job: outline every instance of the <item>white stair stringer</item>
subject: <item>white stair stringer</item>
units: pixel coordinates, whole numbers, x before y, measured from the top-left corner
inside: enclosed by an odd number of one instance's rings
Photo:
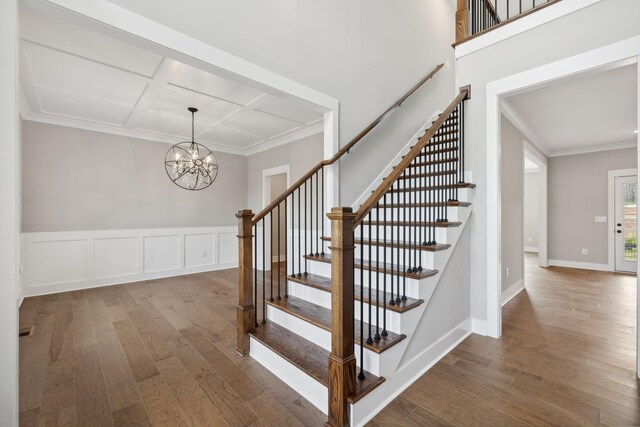
[[[356,403],[351,405],[351,423],[354,427],[363,425],[396,396],[413,382],[470,333],[471,323],[469,318],[422,348],[420,352],[406,361],[408,348],[421,347],[425,338],[421,336],[425,331],[417,329],[428,315],[428,307],[444,273],[448,271],[469,271],[465,269],[447,268],[461,236],[465,233],[473,206],[456,208],[456,220],[461,222],[460,226],[441,229],[440,242],[452,245],[449,249],[431,254],[431,268],[439,271],[436,275],[422,279],[407,279],[407,296],[425,301],[421,305],[403,313],[387,312],[388,329],[397,333],[405,334],[406,338],[380,354],[364,349],[364,368],[373,374],[385,378],[384,382]],[[327,388],[291,363],[252,337],[250,355],[279,377],[322,411],[327,414]],[[269,320],[322,347],[329,350],[331,337],[329,332],[283,311],[273,306],[269,306],[267,316]],[[289,294],[330,309],[330,293],[290,281]],[[331,264],[309,260],[309,273],[331,277]],[[464,201],[472,202],[472,191],[466,188]],[[368,321],[368,305],[364,303],[364,320]],[[354,275],[355,281],[359,286],[360,275],[357,268]],[[359,346],[356,346],[357,362],[360,366]],[[364,286],[368,286],[368,274],[365,270]],[[355,315],[360,318],[359,308]]]

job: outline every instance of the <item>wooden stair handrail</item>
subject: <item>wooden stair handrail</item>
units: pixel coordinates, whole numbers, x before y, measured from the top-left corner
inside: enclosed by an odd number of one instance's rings
[[[470,90],[466,87],[461,89],[460,93],[450,104],[408,153],[404,156],[400,162],[373,192],[359,208],[353,221],[353,228],[357,227],[382,198],[393,184],[410,165],[440,128],[451,113],[461,102],[468,98]]]
[[[444,64],[439,64],[428,74],[416,84],[390,107],[357,135],[347,144],[342,148],[330,159],[321,161],[274,200],[253,218],[252,225],[256,224],[290,195],[299,188],[311,177],[322,168],[333,164],[345,154],[348,153],[353,146],[362,139],[391,113],[395,109],[399,107],[414,93],[444,67]]]

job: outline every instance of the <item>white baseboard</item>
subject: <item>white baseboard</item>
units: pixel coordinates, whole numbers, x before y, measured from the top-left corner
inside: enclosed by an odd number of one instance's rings
[[[570,268],[591,270],[602,271],[611,271],[611,270],[608,264],[592,263],[581,262],[561,260],[549,259],[549,265],[552,266],[565,267]]]
[[[525,246],[524,249],[525,252],[532,252],[537,253],[539,252],[539,248],[537,247],[529,246]]]
[[[504,306],[506,304],[523,290],[525,289],[524,280],[520,278],[520,280],[502,292],[501,299],[502,301],[501,306]]]
[[[146,229],[27,233],[21,234],[21,284],[24,297],[78,290],[210,271],[237,267],[238,261],[237,228],[232,226],[170,229]]]
[[[472,318],[471,321],[471,331],[476,334],[484,336],[488,335],[487,334],[487,321],[484,319]]]
[[[351,405],[352,425],[363,426],[400,394],[423,375],[432,367],[472,333],[472,319],[468,318],[450,331],[403,366],[390,378],[362,399],[355,405]]]

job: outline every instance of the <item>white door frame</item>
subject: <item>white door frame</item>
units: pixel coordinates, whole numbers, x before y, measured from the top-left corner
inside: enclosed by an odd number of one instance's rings
[[[608,170],[608,220],[607,224],[608,236],[607,240],[608,242],[608,267],[610,271],[615,271],[615,234],[610,232],[611,230],[611,225],[615,223],[615,178],[617,177],[637,175],[638,168],[632,169]]]
[[[535,163],[538,167],[538,189],[539,193],[538,198],[538,263],[539,267],[548,267],[548,262],[547,221],[548,209],[547,205],[548,201],[547,190],[548,192],[547,182],[548,178],[547,173],[547,160],[545,156],[539,152],[535,146],[525,139],[523,142],[525,156]]]
[[[487,335],[497,338],[502,335],[501,289],[501,243],[500,156],[500,98],[510,93],[544,84],[566,77],[605,66],[614,66],[621,61],[628,63],[640,63],[640,35],[629,39],[548,64],[487,83],[486,88],[486,142],[487,158],[486,162],[487,184],[487,211],[486,220],[487,238],[486,242],[487,268],[486,286],[487,294]],[[637,353],[640,354],[640,328],[638,328]],[[638,319],[640,319],[640,292],[637,292],[638,298]],[[637,374],[640,374],[640,358],[638,358]],[[640,123],[640,114],[637,122]]]

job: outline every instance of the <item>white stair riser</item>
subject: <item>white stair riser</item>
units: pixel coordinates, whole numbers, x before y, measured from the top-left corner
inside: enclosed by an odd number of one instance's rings
[[[419,228],[415,227],[393,226],[384,227],[371,225],[371,235],[374,240],[378,240],[378,236],[382,237],[385,232],[388,237],[392,236],[393,232],[393,240],[398,240],[408,242],[416,242],[421,243],[419,238],[420,236]],[[435,237],[436,242],[442,244],[449,243],[447,234],[457,227],[434,227]],[[369,239],[369,229],[368,225],[364,225],[362,234],[365,239]],[[359,240],[361,236],[360,227],[358,227],[355,232],[355,238]],[[425,229],[421,236],[428,237],[428,229]],[[355,256],[359,257],[359,253]]]
[[[441,253],[450,250],[447,249],[435,252],[418,250],[418,251],[411,250],[411,254],[408,254],[408,250],[400,248],[387,248],[371,246],[371,257],[369,257],[369,246],[365,245],[364,248],[364,259],[375,261],[379,259],[381,262],[385,262],[385,251],[386,253],[386,262],[389,263],[405,265],[404,260],[405,255],[409,259],[413,260],[416,252],[419,260],[418,265],[428,269],[438,269],[438,259],[445,256]],[[356,257],[361,258],[360,245],[356,245],[355,250]]]
[[[331,351],[331,333],[322,328],[316,326],[273,306],[268,306],[267,312],[269,320],[312,342],[328,351]],[[364,369],[379,377],[380,375],[380,367],[384,362],[386,351],[380,354],[365,348],[363,353],[364,359]],[[360,345],[355,344],[356,363],[360,367]],[[359,331],[355,332],[359,337]]]
[[[259,341],[252,337],[250,339],[250,355],[267,369],[275,374],[283,381],[324,413],[328,414],[328,392],[327,387],[320,383],[291,363],[264,345]]]
[[[326,308],[331,310],[331,293],[295,282],[289,282],[289,295],[293,296]],[[387,322],[387,329],[394,332],[401,333],[402,329],[402,319],[403,313],[387,310],[386,316]],[[360,315],[360,301],[356,301],[355,315],[356,319],[363,319]],[[363,321],[368,322],[368,310],[369,304],[363,301],[365,317]],[[381,323],[384,312],[383,308],[379,308]],[[372,311],[374,319],[376,307],[372,305]],[[375,296],[375,290],[372,290],[372,294]]]
[[[420,280],[410,278],[406,278],[406,296],[414,298],[419,298],[420,281],[430,280],[432,278],[427,278]],[[390,292],[391,281],[393,281],[394,289],[394,294],[399,279],[401,288],[402,290],[405,278],[394,276],[389,274],[385,275],[381,273],[378,276],[381,290],[382,290],[385,277],[386,277],[387,291]],[[321,275],[327,277],[331,277],[331,265],[327,263],[314,262],[309,265],[310,269],[310,273]],[[365,288],[369,288],[369,275],[367,270],[364,270],[363,284]],[[359,286],[360,284],[360,270],[357,268],[354,272],[355,283]],[[371,275],[373,287],[371,288],[376,289],[376,276],[373,271]]]
[[[394,220],[398,220],[402,221],[406,218],[413,219],[419,219],[422,221],[430,221],[435,218],[437,220],[437,211],[432,208],[411,209],[407,208],[406,209],[402,208],[388,208],[382,209],[375,210],[377,209],[372,209],[370,219],[384,221],[386,214],[386,221]],[[460,207],[447,207],[447,218],[451,221],[457,221],[460,215],[459,211],[466,208]],[[370,218],[366,216],[366,221]]]
[[[406,193],[406,198],[402,198],[404,197],[403,193],[388,193],[381,201],[381,203],[385,202],[390,203],[393,199],[394,203],[398,203],[409,202],[409,193]],[[464,188],[459,188],[458,191],[458,201],[462,201],[466,202],[470,201],[471,194],[468,192],[472,189]],[[453,195],[453,193],[446,192],[447,195]],[[415,191],[411,197],[415,197]],[[432,197],[438,197],[436,194]],[[438,200],[441,201],[447,201],[445,200]],[[443,195],[439,197],[445,197]]]

